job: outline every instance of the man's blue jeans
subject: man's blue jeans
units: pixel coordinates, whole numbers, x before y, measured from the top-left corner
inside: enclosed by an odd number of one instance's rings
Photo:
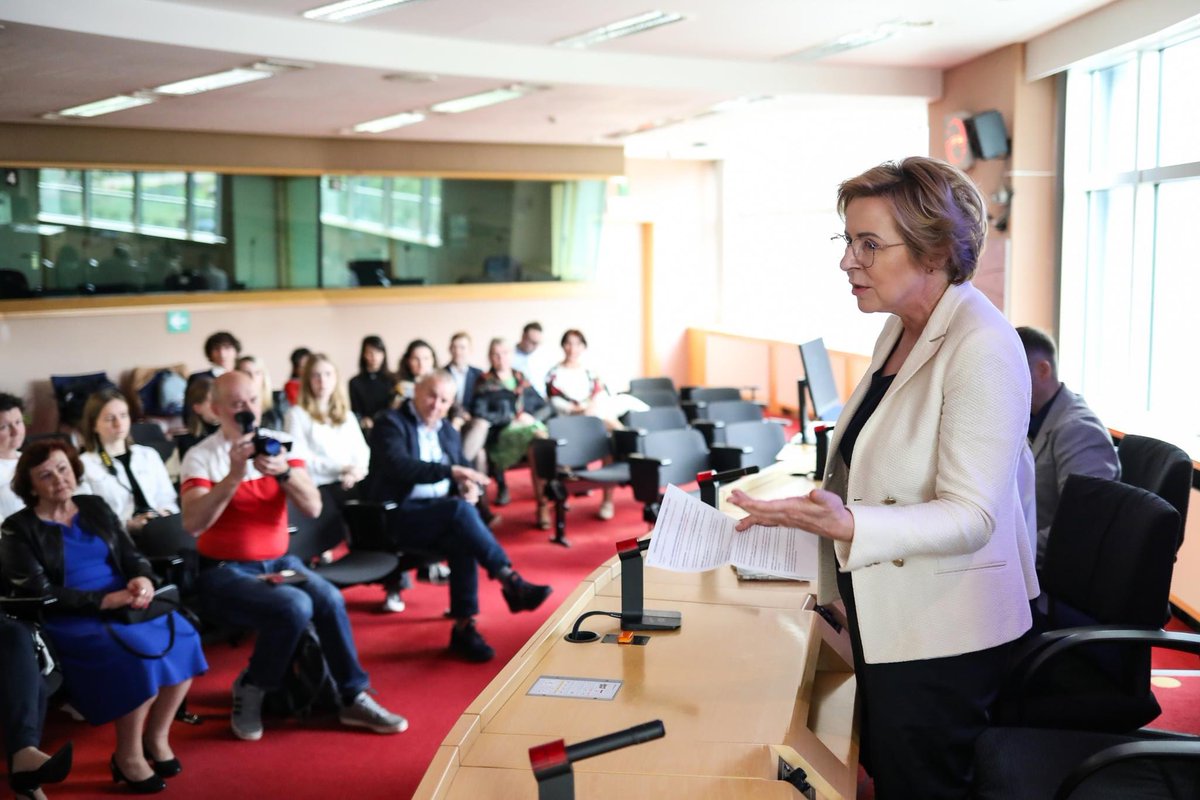
[[[496,578],[500,570],[510,565],[509,559],[473,506],[456,496],[430,499],[407,499],[391,518],[393,526],[390,532],[397,546],[437,551],[447,556],[450,568],[450,615],[458,620],[478,614],[478,565],[483,566],[490,577]]]
[[[303,631],[310,622],[314,626],[331,673],[343,698],[350,699],[368,687],[369,679],[359,662],[343,598],[338,589],[310,570],[295,556],[285,555],[281,558],[265,561],[228,561],[201,571],[199,582],[202,606],[206,614],[226,624],[255,629],[258,638],[248,668],[248,682],[268,692],[280,686]],[[304,584],[274,585],[256,577],[286,569],[293,570],[309,579]]]

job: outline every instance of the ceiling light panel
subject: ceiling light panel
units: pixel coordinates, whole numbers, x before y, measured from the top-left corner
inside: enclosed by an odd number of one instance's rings
[[[654,10],[572,36],[554,41],[553,45],[566,48],[582,49],[615,39],[641,33],[687,19],[683,14]]]
[[[422,122],[426,119],[426,115],[419,112],[405,112],[398,114],[361,123],[354,126],[353,131],[357,133],[378,133]]]
[[[829,56],[875,44],[915,28],[923,28],[932,26],[933,22],[929,20],[916,21],[908,20],[892,20],[873,27],[849,33],[826,42],[794,53],[785,58],[796,60],[818,60]]]
[[[252,68],[236,68],[230,70],[183,80],[155,87],[152,91],[158,94],[163,94],[180,96],[191,95],[255,81],[272,77],[274,72]]]
[[[321,6],[302,12],[302,16],[308,19],[337,22],[347,22],[386,11],[397,6],[413,0],[340,0],[342,1]]]
[[[524,84],[516,84],[508,86],[437,103],[430,106],[430,110],[438,113],[453,114],[466,112],[517,99],[543,88]]]
[[[139,95],[118,95],[109,98],[64,109],[47,116],[54,117],[76,117],[83,118],[99,116],[149,104],[153,102],[153,98]]]

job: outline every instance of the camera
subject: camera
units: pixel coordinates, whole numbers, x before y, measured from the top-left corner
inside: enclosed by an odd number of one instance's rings
[[[253,413],[249,411],[239,411],[234,418],[242,428],[243,434],[250,433],[255,434],[252,440],[255,455],[275,456],[291,447],[272,437],[261,434],[256,426]]]

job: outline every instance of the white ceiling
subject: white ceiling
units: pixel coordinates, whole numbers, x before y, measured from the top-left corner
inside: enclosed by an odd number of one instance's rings
[[[150,105],[87,120],[61,120],[45,124],[340,136],[356,123],[515,82],[538,84],[548,88],[513,102],[458,115],[433,115],[423,123],[366,138],[575,144],[622,143],[616,134],[702,113],[716,103],[741,97],[778,97],[794,124],[798,108],[810,102],[815,120],[832,98],[935,98],[941,90],[941,70],[1007,44],[1026,40],[1109,2],[1105,0],[859,0],[837,3],[814,0],[667,0],[656,8],[684,13],[688,20],[580,52],[551,47],[549,42],[652,9],[645,0],[419,0],[355,22],[340,24],[303,20],[298,13],[322,0],[0,0],[0,122],[42,122],[43,113],[269,58],[308,61],[313,68],[195,96],[163,99]],[[795,52],[880,23],[899,19],[934,23],[880,43],[815,62],[787,58]],[[399,72],[437,77],[427,83],[384,78]],[[681,139],[695,138],[685,125],[675,125]],[[771,105],[757,103],[757,121]]]

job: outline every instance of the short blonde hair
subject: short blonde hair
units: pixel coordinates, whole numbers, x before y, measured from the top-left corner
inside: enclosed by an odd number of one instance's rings
[[[921,264],[940,263],[947,270],[951,284],[961,284],[973,276],[985,242],[988,226],[986,202],[978,188],[963,172],[945,162],[925,157],[911,157],[899,162],[886,162],[842,183],[838,189],[837,208],[843,219],[851,201],[868,197],[881,197],[889,202],[902,239],[914,258]]]
[[[315,422],[341,425],[347,418],[350,411],[347,396],[339,380],[340,374],[331,359],[325,353],[314,353],[307,358],[303,368],[299,396],[299,404],[312,418]],[[333,368],[335,375],[334,389],[329,402],[328,417],[320,410],[318,402],[311,388],[311,376],[316,367],[322,363],[328,364]]]

